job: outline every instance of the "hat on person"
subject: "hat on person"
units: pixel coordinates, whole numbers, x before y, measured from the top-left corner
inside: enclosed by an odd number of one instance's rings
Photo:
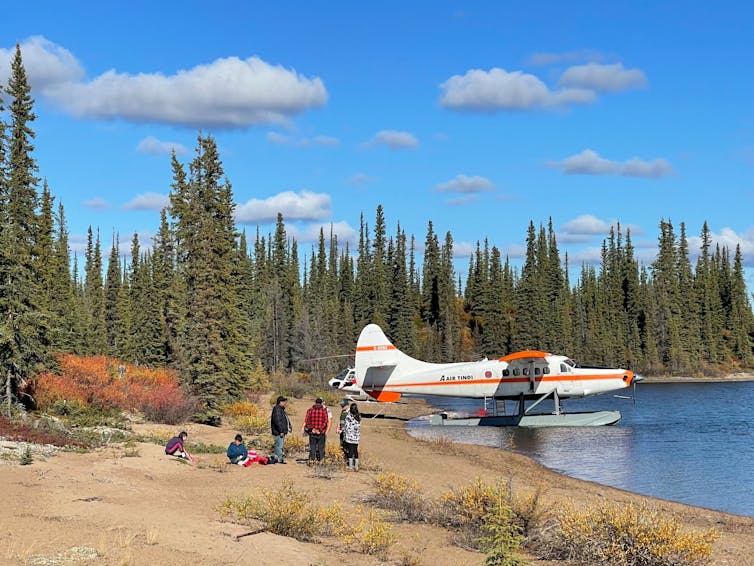
[[[343,407],[344,407],[349,404],[349,401],[346,399],[342,399],[340,402],[340,406]]]
[[[317,397],[319,398],[316,398],[315,403],[317,404],[321,404],[323,403],[323,399],[321,397]]]
[[[278,396],[276,403],[284,402],[287,401],[287,398],[281,395],[282,396]]]

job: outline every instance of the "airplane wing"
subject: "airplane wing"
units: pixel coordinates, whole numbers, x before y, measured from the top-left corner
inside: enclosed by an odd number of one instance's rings
[[[519,360],[532,361],[539,360],[551,355],[551,354],[546,352],[535,350],[525,350],[523,351],[515,352],[499,358],[499,361],[504,362],[511,362],[515,360]]]

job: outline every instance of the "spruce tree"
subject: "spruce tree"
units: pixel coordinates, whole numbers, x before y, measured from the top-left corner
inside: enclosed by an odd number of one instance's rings
[[[18,389],[21,382],[30,376],[47,357],[49,342],[49,315],[42,307],[37,258],[40,225],[37,210],[40,201],[37,192],[37,165],[32,153],[35,134],[30,125],[35,119],[30,88],[23,65],[20,48],[17,43],[11,66],[11,71],[6,90],[11,99],[9,107],[10,119],[10,134],[6,135],[4,127],[0,129],[0,142],[8,143],[3,164],[4,174],[0,176],[0,367],[5,375],[0,376],[4,383],[5,412],[10,416],[13,403],[18,400]]]
[[[170,195],[172,216],[175,220],[175,228],[179,274],[185,281],[185,321],[179,338],[181,373],[186,383],[203,402],[198,417],[201,421],[214,424],[219,423],[223,406],[238,396],[247,383],[254,368],[246,340],[240,331],[242,317],[238,307],[237,288],[232,279],[236,237],[233,214],[235,208],[229,181],[225,178],[215,139],[199,134],[195,157],[190,164],[188,177],[174,155],[172,159],[174,181]]]

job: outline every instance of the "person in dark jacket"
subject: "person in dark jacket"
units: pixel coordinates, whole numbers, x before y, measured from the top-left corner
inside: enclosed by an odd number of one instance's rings
[[[274,451],[277,462],[282,464],[286,463],[283,456],[283,451],[285,436],[292,431],[290,420],[286,412],[287,399],[283,396],[279,396],[273,409],[271,415],[271,432],[275,441]]]
[[[233,442],[231,442],[227,450],[227,456],[232,464],[249,467],[252,463],[249,457],[248,451],[245,445],[244,446],[242,435],[237,434]]]

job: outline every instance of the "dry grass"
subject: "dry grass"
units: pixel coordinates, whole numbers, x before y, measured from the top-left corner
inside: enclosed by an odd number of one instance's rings
[[[372,493],[366,496],[365,501],[392,512],[395,520],[413,522],[422,522],[428,520],[431,514],[430,502],[421,491],[419,485],[415,480],[393,472],[381,472],[371,481]]]
[[[714,529],[703,532],[684,532],[676,520],[663,518],[658,511],[645,504],[640,505],[608,503],[582,511],[570,509],[558,517],[558,527],[550,543],[550,556],[554,558],[572,560],[585,564],[614,564],[624,566],[703,566],[709,564],[713,544],[719,536]]]

